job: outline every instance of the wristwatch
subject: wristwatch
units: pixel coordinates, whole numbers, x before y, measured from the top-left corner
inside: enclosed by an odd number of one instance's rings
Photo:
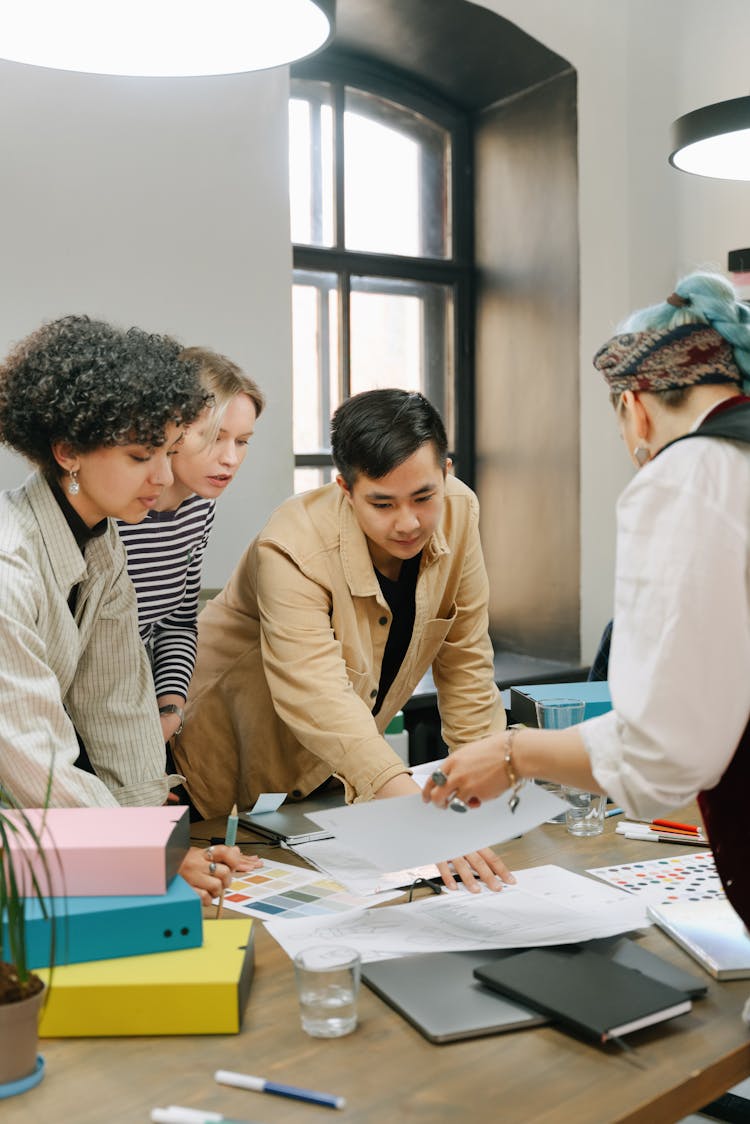
[[[178,705],[174,704],[166,704],[166,705],[159,707],[159,715],[176,714],[179,718],[179,723],[178,727],[174,732],[173,736],[179,735],[183,729],[184,709]]]

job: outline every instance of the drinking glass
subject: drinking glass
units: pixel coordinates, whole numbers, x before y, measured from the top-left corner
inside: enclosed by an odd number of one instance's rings
[[[302,1027],[312,1037],[340,1037],[353,1031],[357,1023],[357,1003],[360,980],[361,961],[359,953],[351,948],[340,946],[314,946],[300,951],[294,958],[295,975]]]
[[[562,795],[569,805],[565,813],[565,820],[568,832],[572,835],[579,837],[595,836],[602,833],[604,828],[606,796],[589,792],[568,786],[563,786]]]
[[[585,711],[585,701],[579,699],[563,697],[551,697],[535,701],[538,727],[546,729],[562,729],[583,722]],[[535,782],[556,795],[562,796],[562,786],[556,783],[539,779]],[[561,823],[566,822],[566,813],[562,813],[546,822],[553,823]]]

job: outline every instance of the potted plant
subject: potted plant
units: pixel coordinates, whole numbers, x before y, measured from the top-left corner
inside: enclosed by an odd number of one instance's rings
[[[50,965],[54,958],[54,926],[51,906],[48,858],[43,843],[44,817],[40,823],[20,808],[7,789],[0,785],[0,1096],[7,1096],[33,1086],[42,1077],[42,1064],[38,1056],[38,1015],[45,996],[44,983],[29,967],[26,925],[26,898],[34,898],[39,901],[43,917],[50,919]],[[14,838],[23,840],[23,849],[10,847]],[[39,862],[32,863],[32,856],[39,856]]]

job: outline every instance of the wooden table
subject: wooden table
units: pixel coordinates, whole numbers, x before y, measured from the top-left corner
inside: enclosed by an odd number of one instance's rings
[[[214,1069],[227,1068],[346,1096],[347,1107],[333,1119],[391,1124],[403,1121],[523,1124],[666,1124],[694,1111],[750,1074],[750,1032],[739,1019],[750,981],[717,983],[709,979],[708,997],[695,1001],[691,1014],[630,1036],[634,1054],[622,1054],[615,1046],[595,1047],[548,1026],[440,1046],[432,1045],[364,986],[361,993],[359,1029],[339,1040],[312,1040],[300,1029],[291,962],[258,922],[256,937],[256,972],[241,1034],[234,1036],[44,1040],[41,1045],[48,1071],[38,1089],[0,1104],[2,1124],[65,1120],[75,1124],[129,1124],[148,1120],[151,1107],[173,1103],[210,1109],[238,1119],[282,1124],[325,1119],[326,1110],[273,1096],[248,1093],[214,1084]],[[679,853],[675,847],[624,840],[614,832],[616,819],[609,819],[603,837],[573,840],[559,825],[544,826],[501,848],[512,868],[555,862],[581,873],[588,868]],[[703,970],[654,927],[641,938],[645,947],[700,975]],[[195,838],[221,832],[219,823],[193,826]],[[258,853],[295,861],[294,855],[258,847]],[[240,830],[238,842],[252,838]]]

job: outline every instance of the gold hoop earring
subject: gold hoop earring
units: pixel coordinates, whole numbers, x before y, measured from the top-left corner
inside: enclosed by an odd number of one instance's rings
[[[645,446],[639,446],[634,447],[633,455],[639,467],[643,467],[651,458],[650,450]]]
[[[71,470],[69,474],[70,478],[70,481],[67,488],[69,494],[75,496],[80,492],[80,485],[77,478],[78,470]]]

